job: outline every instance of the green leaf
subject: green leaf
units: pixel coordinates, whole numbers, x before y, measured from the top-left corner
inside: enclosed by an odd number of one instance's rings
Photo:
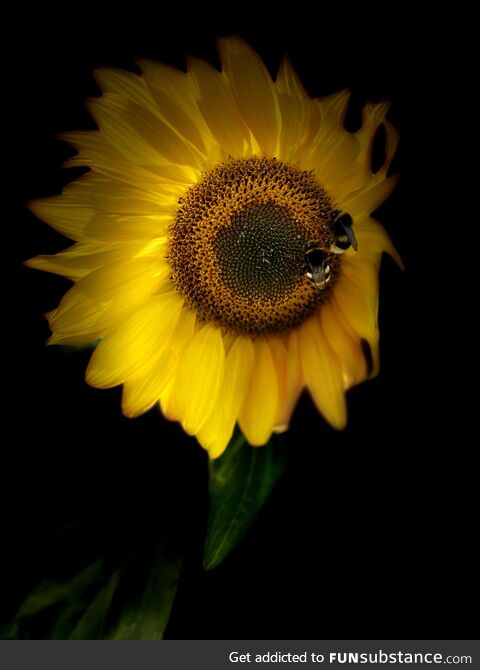
[[[163,546],[157,552],[152,563],[149,575],[144,590],[136,600],[123,609],[117,624],[109,635],[107,639],[124,640],[158,640],[163,639],[163,635],[169,619],[177,590],[181,567],[181,560],[178,554],[173,550]]]
[[[60,345],[59,350],[64,354],[69,354],[76,353],[84,351],[93,350],[96,348],[100,341],[100,339],[96,340],[86,344],[78,345]]]
[[[204,568],[209,570],[220,564],[242,538],[267,499],[274,485],[284,470],[284,452],[278,436],[274,436],[267,445],[257,448],[249,445],[241,433],[237,431],[225,452],[219,459],[210,461],[209,470],[210,511],[204,557]]]
[[[23,603],[12,621],[0,630],[4,639],[18,639],[34,637],[40,629],[40,636],[55,640],[116,639],[162,639],[175,598],[181,569],[181,559],[165,538],[159,546],[141,543],[135,546],[120,562],[103,559],[97,561],[72,578],[63,581],[48,579],[39,584]]]
[[[81,597],[66,604],[61,610],[59,614],[52,623],[49,639],[54,640],[68,640],[77,623],[88,606],[89,603],[85,593],[85,597]]]
[[[19,629],[20,627],[18,621],[12,621],[4,625],[0,626],[0,640],[14,640],[19,639]]]
[[[68,639],[77,640],[87,640],[104,639],[105,627],[107,617],[111,603],[119,582],[120,574],[120,570],[116,570],[91,603],[87,608],[70,635]]]
[[[73,578],[62,581],[50,579],[45,580],[38,585],[29,595],[20,607],[14,619],[21,619],[35,615],[41,611],[59,603],[64,600],[77,598],[95,582],[100,579],[105,566],[105,559],[100,559],[90,565]]]

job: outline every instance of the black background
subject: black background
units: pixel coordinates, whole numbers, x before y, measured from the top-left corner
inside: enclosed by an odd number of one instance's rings
[[[472,491],[469,443],[459,438],[460,400],[450,381],[451,353],[443,331],[448,314],[432,279],[440,269],[429,243],[430,229],[416,169],[421,151],[413,144],[417,124],[408,122],[411,114],[424,126],[428,113],[412,87],[412,73],[420,67],[411,51],[412,26],[405,28],[394,14],[342,11],[330,16],[321,5],[319,18],[295,2],[284,10],[271,8],[263,21],[258,9],[239,4],[229,19],[218,12],[154,10],[136,3],[125,9],[80,6],[73,10],[15,12],[7,23],[12,44],[5,62],[6,110],[4,166],[13,179],[3,194],[11,207],[3,222],[4,234],[14,233],[3,253],[9,266],[5,286],[5,335],[3,389],[7,406],[2,457],[4,535],[1,578],[3,619],[7,619],[34,584],[46,574],[64,575],[100,554],[118,551],[135,540],[169,530],[184,547],[186,561],[180,589],[167,632],[169,638],[296,638],[351,639],[472,637],[473,625],[468,608],[471,599]],[[174,424],[165,422],[155,410],[131,422],[120,415],[120,389],[99,392],[83,382],[88,352],[70,353],[43,345],[50,332],[41,314],[55,307],[69,284],[63,279],[21,267],[21,261],[39,253],[54,253],[68,243],[26,211],[26,200],[56,193],[74,174],[59,167],[71,151],[54,138],[60,131],[95,127],[84,107],[84,98],[98,93],[90,73],[99,64],[132,68],[135,57],[151,57],[182,67],[184,51],[217,61],[214,37],[237,33],[249,40],[274,72],[284,51],[289,54],[311,95],[319,96],[349,85],[354,91],[349,128],[358,126],[360,104],[367,99],[392,101],[391,119],[401,131],[401,185],[379,213],[406,263],[404,275],[386,258],[382,267],[380,324],[382,368],[378,378],[349,392],[349,426],[340,434],[328,427],[305,396],[296,410],[288,437],[288,471],[241,546],[213,573],[202,573],[201,560],[207,509],[207,466],[205,453]],[[442,280],[441,294],[444,299],[449,283]],[[439,112],[440,96],[429,113]]]

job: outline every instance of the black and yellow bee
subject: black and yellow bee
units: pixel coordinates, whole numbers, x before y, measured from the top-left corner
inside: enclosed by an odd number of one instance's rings
[[[317,289],[323,289],[331,279],[329,259],[329,254],[343,254],[347,249],[351,247],[356,251],[358,250],[358,244],[352,227],[353,225],[352,217],[347,213],[343,213],[339,210],[333,210],[330,214],[330,219],[329,224],[332,234],[333,239],[328,253],[323,250],[320,245],[314,242],[308,242],[305,248],[305,260],[307,268],[306,275]]]
[[[328,261],[328,256],[318,245],[313,242],[309,242],[305,249],[305,259],[307,267],[306,275],[317,289],[323,289],[330,280],[330,267]]]
[[[342,254],[351,246],[356,252],[358,249],[358,244],[352,227],[353,225],[352,217],[347,213],[343,213],[339,210],[335,210],[331,212],[330,226],[333,234],[333,241],[330,250],[333,253],[338,254]]]

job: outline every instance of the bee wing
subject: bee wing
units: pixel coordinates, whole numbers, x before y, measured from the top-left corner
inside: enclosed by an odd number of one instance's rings
[[[355,251],[358,251],[358,243],[353,230],[352,226],[345,226],[345,231],[351,245]]]

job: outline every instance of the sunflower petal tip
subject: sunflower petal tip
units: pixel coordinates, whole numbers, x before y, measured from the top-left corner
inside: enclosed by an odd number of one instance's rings
[[[331,427],[335,430],[339,432],[343,431],[347,427],[348,421],[348,417],[347,412],[345,406],[345,411],[340,411],[337,416],[330,416],[327,420]]]
[[[39,264],[38,261],[39,256],[34,256],[36,257],[29,258],[23,261],[22,260],[22,265],[29,268],[34,269],[38,269]]]
[[[102,74],[103,74],[105,70],[106,69],[100,66],[96,66],[92,71],[92,76],[96,83],[99,84],[99,82],[102,78]]]
[[[150,71],[158,67],[158,62],[152,59],[142,57],[134,59],[134,63],[140,70],[142,78]]]
[[[406,272],[406,267],[401,257],[395,249],[393,254],[391,254],[391,255],[393,259],[396,263],[398,267],[402,272]]]
[[[389,239],[389,246],[383,250],[387,253],[393,260],[401,271],[404,272],[406,271],[406,268],[402,258],[392,242]]]
[[[139,416],[139,412],[132,408],[122,402],[121,406],[122,414],[122,415],[128,419],[134,419],[138,417]]]
[[[102,376],[98,374],[98,370],[94,367],[95,353],[90,360],[88,365],[85,371],[85,380],[88,385],[93,387],[102,388],[101,381],[100,377]]]
[[[85,373],[85,380],[88,385],[94,388],[104,389],[111,388],[118,385],[118,383],[112,383],[107,380],[103,375],[91,370],[90,371],[88,367]]]
[[[219,52],[222,56],[226,56],[233,51],[246,51],[253,51],[253,49],[247,41],[243,38],[237,34],[233,33],[233,34],[226,36],[217,38],[216,41],[217,48]]]
[[[92,374],[91,373],[87,367],[87,369],[85,373],[85,380],[88,385],[93,387],[95,386]]]
[[[225,451],[228,445],[213,445],[207,449],[208,455],[210,460],[215,460],[222,456],[222,455]]]
[[[44,198],[32,198],[26,201],[26,206],[28,211],[38,218],[41,218],[42,206],[43,201],[44,203]]]

